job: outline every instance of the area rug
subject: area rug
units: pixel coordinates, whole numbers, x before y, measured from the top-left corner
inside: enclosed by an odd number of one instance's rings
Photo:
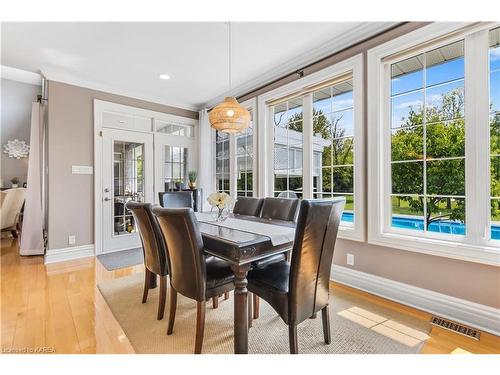
[[[321,318],[321,314],[315,319],[309,319],[298,326],[299,354],[392,354],[419,353],[430,329],[428,323],[369,302],[361,298],[342,291],[331,291],[330,313],[332,340],[330,345],[324,345]],[[196,302],[179,295],[174,331],[172,335],[167,335],[168,303],[166,309],[165,318],[159,322],[156,318],[158,299],[158,288],[151,290],[146,304],[141,303],[144,275],[139,273],[133,275],[104,282],[98,285],[99,289],[114,315],[137,353],[192,353],[194,349],[196,310]],[[288,329],[281,319],[268,304],[261,300],[259,318],[254,320],[249,332],[249,353],[258,354],[289,354]],[[220,300],[218,309],[213,309],[209,301],[207,306],[203,353],[233,354],[233,302],[232,293],[229,300]]]
[[[144,260],[142,248],[134,248],[136,249],[131,249],[108,253],[106,254],[98,255],[97,258],[106,269],[106,270],[111,271],[115,270],[129,267],[134,266],[139,264],[143,264]]]

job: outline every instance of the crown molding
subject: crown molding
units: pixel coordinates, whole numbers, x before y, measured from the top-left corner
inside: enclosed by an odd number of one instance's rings
[[[270,82],[280,77],[284,76],[335,53],[372,36],[376,34],[384,31],[399,24],[401,22],[365,22],[343,33],[337,37],[326,42],[317,47],[303,53],[272,69],[261,75],[238,86],[231,90],[219,95],[206,103],[201,107],[206,108],[210,108],[222,101],[227,96],[231,96],[236,97],[249,92]]]
[[[43,75],[50,81],[54,81],[103,92],[145,101],[153,103],[198,112],[200,107],[188,103],[167,101],[163,98],[157,96],[144,94],[134,90],[129,90],[89,80],[82,79],[76,75],[57,69],[47,68],[42,70]]]
[[[42,77],[40,74],[8,66],[1,65],[0,75],[2,79],[5,79],[25,83],[38,86],[42,86]]]

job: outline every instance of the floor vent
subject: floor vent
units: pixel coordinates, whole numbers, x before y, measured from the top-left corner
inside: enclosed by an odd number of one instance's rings
[[[430,323],[431,324],[457,333],[479,341],[481,332],[478,330],[465,325],[448,320],[447,319],[435,316],[432,316]]]

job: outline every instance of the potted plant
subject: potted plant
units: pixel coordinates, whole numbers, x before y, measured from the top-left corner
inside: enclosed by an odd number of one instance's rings
[[[179,191],[183,189],[184,187],[183,181],[181,179],[177,179],[176,181],[175,179],[175,186],[176,190],[180,190]]]
[[[19,179],[18,177],[14,177],[10,180],[12,185],[11,186],[12,188],[16,188],[18,187]]]
[[[193,170],[188,172],[189,188],[192,190],[196,189],[197,171]]]

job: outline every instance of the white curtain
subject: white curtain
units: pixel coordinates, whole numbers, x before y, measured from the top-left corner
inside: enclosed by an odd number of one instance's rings
[[[214,192],[215,188],[213,169],[214,160],[213,151],[213,143],[212,134],[213,132],[210,126],[207,109],[204,109],[199,112],[198,151],[198,179],[197,184],[203,191],[204,200],[203,205],[203,210],[207,211],[211,209],[206,199],[210,194]]]
[[[44,121],[44,108],[40,103],[36,102],[32,104],[30,139],[30,151],[28,164],[27,187],[22,229],[21,235],[20,250],[20,255],[35,255],[44,254],[43,221],[42,198],[42,189],[43,143]]]

